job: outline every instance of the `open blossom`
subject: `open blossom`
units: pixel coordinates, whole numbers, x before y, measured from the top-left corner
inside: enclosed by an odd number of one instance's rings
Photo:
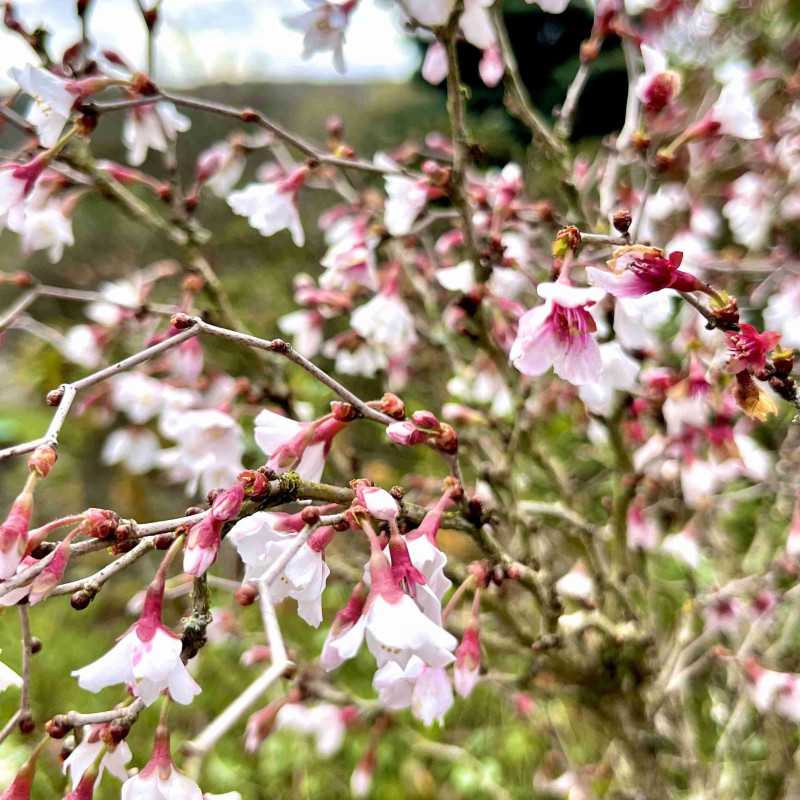
[[[214,145],[201,153],[197,160],[196,175],[198,183],[206,185],[218,197],[223,198],[227,196],[242,176],[247,162],[244,149],[240,144],[227,141],[223,141]]]
[[[160,152],[166,152],[170,143],[176,139],[178,133],[188,131],[191,126],[190,120],[178,112],[174,104],[164,101],[152,104],[134,107],[127,113],[123,129],[123,141],[128,152],[128,162],[136,167],[143,164],[150,149]]]
[[[729,198],[721,210],[727,219],[735,240],[751,250],[759,250],[768,243],[770,231],[775,220],[774,201],[777,189],[773,179],[755,172],[747,172],[731,183],[729,189]]]
[[[298,168],[285,177],[262,183],[251,183],[243,189],[232,193],[228,196],[228,203],[235,213],[247,217],[250,224],[264,236],[271,236],[281,230],[286,229],[290,232],[294,244],[299,247],[305,244],[305,236],[297,205],[298,194],[308,175],[308,168],[304,166]]]
[[[322,474],[327,456],[330,451],[334,437],[344,428],[346,424],[330,416],[308,423],[302,423],[265,409],[261,411],[255,420],[255,441],[269,458],[268,467],[278,472],[295,471],[304,479],[310,481],[318,481]]]
[[[331,671],[341,665],[344,661],[354,657],[358,651],[363,641],[363,631],[357,623],[361,620],[368,595],[368,590],[365,582],[359,582],[353,589],[347,603],[336,615],[324,643],[320,658],[320,663],[326,671]]]
[[[82,688],[95,692],[119,683],[132,685],[133,693],[149,705],[157,700],[162,691],[167,690],[174,701],[181,704],[189,704],[201,690],[189,673],[181,659],[182,639],[162,624],[162,611],[164,588],[164,576],[160,571],[148,588],[142,612],[137,622],[121,637],[110,651],[99,659],[71,673]]]
[[[610,416],[616,408],[617,391],[633,392],[636,387],[641,369],[640,363],[628,355],[616,340],[604,343],[599,346],[601,355],[602,367],[602,381],[584,384],[579,387],[579,395],[586,406],[591,412],[605,416]]]
[[[277,714],[275,723],[277,729],[294,731],[298,733],[313,736],[317,754],[322,758],[330,758],[340,750],[344,742],[348,723],[357,710],[352,707],[342,707],[328,703],[321,703],[311,706],[294,703],[287,703],[281,707]]]
[[[414,221],[430,199],[434,199],[442,195],[442,189],[432,186],[427,177],[415,178],[400,174],[398,164],[383,153],[377,153],[374,158],[375,164],[388,172],[397,174],[385,174],[384,179],[387,197],[384,210],[384,223],[387,230],[392,236],[404,236],[411,231]]]
[[[282,333],[293,337],[292,343],[295,350],[307,358],[313,358],[319,351],[322,346],[324,338],[323,326],[324,318],[318,311],[302,309],[282,316],[277,320],[278,328]]]
[[[368,342],[381,348],[390,355],[394,355],[407,352],[417,341],[414,319],[409,309],[395,288],[390,286],[385,288],[366,303],[358,307],[351,315],[351,326]]]
[[[408,532],[405,537],[405,542],[411,562],[423,575],[427,584],[440,601],[453,584],[444,572],[447,562],[447,557],[437,545],[437,534],[442,522],[444,511],[452,504],[450,492],[445,492],[435,505],[426,514],[418,528]]]
[[[195,409],[174,416],[165,435],[177,441],[177,447],[161,452],[160,465],[170,470],[174,479],[187,481],[187,494],[194,494],[198,488],[205,492],[220,486],[233,483],[242,468],[241,459],[244,449],[241,429],[235,420],[224,412],[214,409]]]
[[[108,725],[91,725],[81,741],[64,761],[62,767],[62,771],[69,774],[73,787],[77,787],[84,774],[95,762],[98,756],[103,753],[102,757],[99,763],[97,777],[98,783],[106,769],[115,777],[124,782],[127,778],[126,764],[130,761],[132,755],[130,749],[124,740],[112,748],[103,739],[103,734]]]
[[[709,117],[713,125],[720,133],[748,140],[761,138],[763,134],[763,128],[758,116],[757,108],[750,92],[746,76],[737,72],[730,77],[724,84],[718,99],[712,108]]]
[[[216,559],[220,546],[223,521],[215,518],[213,514],[209,513],[191,527],[187,535],[184,553],[183,569],[185,573],[198,577],[204,574]]]
[[[760,712],[764,713],[772,710],[795,723],[800,722],[800,675],[775,671],[764,668],[752,658],[744,664],[745,675],[747,680],[748,692],[753,703]]]
[[[43,69],[28,64],[22,69],[14,68],[9,72],[21,90],[33,98],[33,102],[27,114],[27,119],[35,127],[41,146],[48,148],[56,144],[78,98],[78,92],[70,91],[68,82]]]
[[[661,550],[668,553],[686,564],[693,569],[697,569],[700,563],[701,553],[696,532],[690,527],[688,527],[677,533],[665,537],[660,546]]]
[[[644,74],[638,79],[636,86],[636,93],[647,112],[658,113],[671,103],[680,91],[681,85],[680,75],[676,72],[667,68],[667,60],[663,53],[645,43],[641,47],[645,70]]]
[[[738,331],[726,332],[726,339],[730,356],[725,369],[732,374],[747,369],[756,373],[764,368],[767,356],[778,344],[780,340],[780,334],[772,331],[759,332],[753,325],[746,323],[740,323]]]
[[[101,461],[107,465],[123,464],[127,470],[133,474],[145,474],[158,465],[161,448],[158,438],[153,432],[145,428],[136,428],[131,427],[116,429],[110,433],[103,446],[101,453]]]
[[[427,666],[418,656],[412,656],[404,667],[394,661],[387,662],[374,674],[373,685],[378,693],[380,702],[389,710],[399,710],[410,707],[414,716],[430,727],[435,721],[443,725],[444,716],[453,704],[453,693],[450,680],[444,668]]]
[[[574,287],[563,281],[552,283],[539,283],[537,290],[545,303],[526,312],[520,319],[518,332],[510,353],[510,358],[515,367],[525,375],[537,376],[546,372],[551,366],[560,377],[577,385],[598,380],[602,367],[600,351],[593,335],[596,330],[596,323],[587,309],[605,296],[604,289]]]
[[[12,162],[0,163],[0,231],[5,224],[14,225],[15,230],[20,227],[24,219],[24,206],[36,183],[46,166],[46,159],[44,155],[30,161],[26,165]]]
[[[118,410],[124,412],[133,423],[141,425],[149,421],[161,411],[164,403],[165,386],[162,382],[139,371],[130,371],[114,376],[111,380],[111,403]]]
[[[614,251],[612,259],[608,262],[609,270],[587,267],[587,277],[592,284],[619,298],[637,297],[667,288],[683,292],[700,291],[704,286],[692,275],[679,269],[684,255],[680,252],[673,252],[667,257],[661,249],[639,245],[630,245],[621,247]]]
[[[160,726],[157,730],[153,749],[150,760],[137,774],[127,780],[122,787],[121,800],[203,800],[203,793],[196,783],[176,769],[172,759],[168,732]]]
[[[796,278],[783,282],[778,290],[770,296],[763,314],[765,324],[768,328],[780,331],[782,335],[782,342],[785,347],[800,348],[800,328],[797,324],[797,319],[800,314],[800,281]]]
[[[580,601],[584,603],[591,604],[593,601],[595,590],[594,581],[590,575],[585,565],[579,561],[574,564],[570,571],[563,575],[555,584],[555,589],[560,595]]]
[[[358,0],[304,0],[311,9],[304,13],[283,18],[283,22],[290,28],[304,34],[303,58],[308,58],[316,52],[333,51],[335,69],[342,74],[345,70],[343,47],[350,14],[357,5]]]
[[[61,203],[54,199],[40,206],[27,205],[23,213],[9,218],[8,227],[20,235],[22,250],[26,255],[39,250],[47,250],[50,263],[56,263],[61,259],[65,246],[72,246],[74,242],[71,220]]]
[[[233,543],[246,567],[245,578],[249,581],[260,581],[277,561],[283,558],[286,552],[296,551],[280,573],[268,587],[270,598],[275,604],[290,596],[298,602],[298,613],[303,620],[317,628],[322,620],[321,598],[330,572],[324,560],[324,549],[334,536],[333,528],[325,526],[319,528],[297,549],[297,535],[305,525],[299,515],[293,515],[268,512],[257,512],[235,523],[227,538]]]

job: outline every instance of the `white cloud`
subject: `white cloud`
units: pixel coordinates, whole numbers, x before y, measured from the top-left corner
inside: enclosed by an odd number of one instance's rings
[[[334,70],[330,54],[318,54],[306,61],[301,58],[302,36],[284,27],[281,17],[306,10],[307,4],[299,0],[163,0],[156,44],[156,79],[171,87],[183,88],[215,82],[239,82],[263,80],[357,81],[405,79],[417,65],[418,54],[403,33],[397,12],[363,0],[353,13],[345,50],[348,72],[340,77]],[[99,0],[90,5],[89,28],[91,37],[101,48],[116,50],[137,68],[145,67],[145,31],[134,0]],[[48,47],[53,58],[57,58],[79,38],[79,26],[73,3],[62,0],[17,0],[14,7],[25,26],[45,25],[52,33]],[[35,55],[17,36],[4,31],[0,33],[0,91],[9,91],[14,85],[5,77],[12,66],[36,61]]]

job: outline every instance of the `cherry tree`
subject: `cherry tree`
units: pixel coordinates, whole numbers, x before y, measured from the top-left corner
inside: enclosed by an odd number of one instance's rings
[[[324,146],[281,126],[260,110],[172,92],[152,72],[160,4],[138,3],[148,34],[149,67],[141,72],[92,37],[87,0],[77,0],[84,36],[54,61],[41,31],[28,30],[7,1],[4,22],[40,59],[10,71],[17,88],[1,105],[0,226],[18,239],[22,257],[41,249],[69,275],[74,219],[94,196],[162,239],[165,253],[179,254],[98,286],[49,285],[25,270],[0,275],[14,299],[0,315],[0,335],[38,335],[81,375],[46,394],[53,417],[41,436],[0,449],[5,479],[18,488],[0,526],[0,601],[4,625],[19,625],[21,671],[0,663],[0,691],[18,695],[17,711],[0,728],[0,741],[20,739],[28,755],[1,800],[37,797],[36,764],[62,753],[65,798],[85,800],[116,780],[122,799],[248,797],[241,785],[205,795],[207,761],[223,737],[240,737],[251,754],[278,730],[311,739],[321,761],[357,739],[361,754],[349,764],[353,796],[369,795],[388,740],[399,737],[432,762],[469,764],[478,794],[512,798],[507,779],[481,767],[468,726],[447,724],[476,691],[521,720],[540,745],[522,797],[794,797],[800,708],[797,636],[800,505],[795,508],[798,389],[792,376],[800,315],[796,222],[800,215],[800,111],[795,18],[784,4],[598,0],[574,77],[558,109],[535,106],[512,48],[503,0],[399,0],[386,7],[423,46],[422,77],[445,87],[449,132],[425,131],[387,152],[357,153],[339,119],[319,120]],[[287,237],[319,270],[293,276],[294,309],[270,332],[247,327],[216,270],[201,212],[215,197],[264,237]],[[192,505],[156,522],[131,519],[126,508],[74,508],[62,497],[63,516],[45,520],[36,512],[59,460],[61,434],[89,405],[106,410],[96,454],[108,467],[183,487]],[[43,715],[30,698],[48,644],[34,637],[43,608],[69,596],[76,642],[68,671],[86,696],[114,686],[118,702],[107,710]],[[242,654],[243,690],[186,730],[179,712],[204,692],[194,667],[225,633],[232,610],[256,605],[264,629]],[[519,163],[492,163],[476,134],[461,62],[474,49],[487,87],[503,87],[506,109],[527,132]],[[589,147],[571,137],[581,99],[603,49],[624,55],[628,98],[621,129]],[[307,0],[308,10],[284,21],[303,36],[303,53],[346,71],[348,26],[368,0]],[[189,182],[182,180],[176,143],[209,115],[226,121],[230,134],[199,154]],[[387,465],[409,450],[417,467],[395,486],[345,453],[377,433]],[[105,586],[123,576],[145,576],[128,625],[104,616]],[[109,161],[94,142],[99,122],[122,115],[127,165]],[[43,297],[78,308],[86,321],[57,331],[36,313]],[[296,610],[302,625],[321,630],[314,656],[300,655],[280,627]],[[79,647],[81,626],[106,626],[108,651],[93,659]],[[145,717],[157,726],[149,751],[129,746],[128,733]],[[242,372],[226,372],[214,359],[223,348],[242,352]],[[339,669],[351,659],[373,690],[355,691]],[[324,193],[330,204],[316,221],[302,210],[311,193]],[[320,385],[312,398],[291,391],[297,371]],[[563,14],[569,0],[536,0],[539,15]],[[305,232],[317,225],[328,249],[309,253]],[[358,379],[381,389],[362,398],[348,388]],[[745,545],[728,534],[730,518],[741,519]],[[87,575],[86,556],[100,553],[107,560]],[[179,628],[168,623],[165,607],[185,613]],[[331,609],[331,584],[349,599]],[[270,295],[267,273],[252,289]]]

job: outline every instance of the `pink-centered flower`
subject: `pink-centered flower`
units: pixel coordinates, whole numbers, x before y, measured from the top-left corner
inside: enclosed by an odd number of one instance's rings
[[[467,698],[472,692],[479,679],[481,658],[479,629],[476,624],[470,624],[465,630],[460,643],[455,653],[454,678],[455,689],[461,697]]]
[[[397,585],[386,557],[374,542],[370,563],[371,587],[363,612],[348,632],[355,647],[351,652],[355,653],[364,639],[380,667],[390,661],[396,661],[402,666],[406,665],[411,657],[417,655],[426,665],[434,667],[445,667],[455,659],[452,653],[458,643],[454,637],[422,612],[413,599],[402,591]]]
[[[162,611],[164,588],[164,574],[158,573],[147,590],[141,615],[136,623],[122,636],[108,653],[86,666],[71,673],[82,688],[95,692],[119,683],[132,685],[134,695],[142,698],[147,705],[153,704],[163,690],[168,690],[172,699],[179,704],[189,704],[201,690],[189,673],[181,658],[182,640],[162,623]]]
[[[25,164],[7,162],[0,165],[0,231],[6,223],[18,227],[24,218],[24,202],[31,192],[36,182],[46,167],[47,159],[44,154]]]
[[[331,449],[333,438],[348,424],[329,416],[323,417],[313,422],[303,423],[265,409],[259,413],[255,420],[255,441],[269,458],[267,466],[279,473],[294,470],[304,479],[310,481],[318,481],[322,475],[326,458]]]
[[[667,288],[685,292],[699,291],[705,288],[693,275],[679,269],[683,256],[682,252],[673,252],[667,257],[661,249],[637,245],[619,247],[608,262],[609,270],[587,267],[587,276],[590,283],[601,288],[618,298],[638,297]]]
[[[136,167],[143,164],[150,149],[163,153],[167,151],[169,144],[177,138],[178,133],[188,131],[191,126],[191,121],[179,112],[171,102],[162,102],[131,108],[126,116],[123,128],[123,142],[127,150],[128,162]]]
[[[638,79],[636,86],[636,93],[646,111],[653,113],[658,113],[671,103],[681,90],[681,79],[678,73],[667,68],[667,59],[662,52],[644,43],[641,48],[645,70],[644,74]]]
[[[746,369],[756,372],[764,369],[767,356],[779,343],[782,334],[772,331],[759,332],[756,327],[748,323],[740,323],[738,331],[730,331],[725,334],[729,352],[729,359],[726,365],[726,370],[734,374]]]
[[[216,559],[221,542],[221,535],[223,520],[218,520],[210,512],[191,527],[186,537],[186,542],[184,552],[183,569],[185,573],[198,577],[204,574]]]
[[[76,102],[80,97],[79,83],[66,81],[43,69],[27,64],[23,69],[11,68],[10,75],[17,83],[21,90],[34,99],[28,111],[27,119],[34,126],[41,145],[46,148],[52,147],[56,144]]]
[[[369,592],[365,583],[360,582],[355,585],[345,606],[337,613],[326,638],[320,657],[320,663],[326,671],[331,671],[356,655],[363,641],[363,630],[359,624],[364,611]]]
[[[243,189],[232,193],[228,197],[228,203],[235,213],[247,217],[251,226],[267,237],[285,229],[289,231],[296,246],[302,247],[306,241],[298,209],[298,194],[308,175],[308,167],[301,166],[285,177],[261,183],[251,183]]]
[[[410,707],[414,716],[430,727],[435,720],[442,725],[445,714],[453,706],[453,693],[450,680],[444,668],[427,666],[418,656],[412,656],[404,667],[394,661],[387,662],[375,673],[373,684],[382,705],[389,710],[400,710]]]
[[[546,303],[528,311],[521,317],[517,335],[510,352],[510,359],[516,368],[525,375],[538,376],[546,372],[551,366],[560,377],[574,384],[579,385],[598,380],[602,366],[601,355],[595,338],[596,324],[588,308],[603,298],[606,292],[600,288],[581,288],[570,285],[564,281],[552,283],[540,283],[537,290]]]

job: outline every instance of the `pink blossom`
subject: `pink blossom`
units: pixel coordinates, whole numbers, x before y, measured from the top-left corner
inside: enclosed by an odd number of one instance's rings
[[[363,615],[368,595],[368,589],[364,583],[359,582],[355,586],[347,603],[336,615],[325,641],[320,658],[320,663],[327,672],[337,668],[346,660],[353,658],[358,651],[363,641],[363,629],[359,624]]]
[[[615,251],[612,259],[608,262],[609,270],[604,270],[593,267],[587,267],[587,277],[592,284],[619,298],[638,297],[667,288],[682,292],[702,291],[706,288],[693,275],[678,269],[682,261],[683,253],[673,251],[667,258],[659,248],[646,247],[642,245],[631,245],[619,248]]]
[[[454,680],[455,689],[461,697],[467,698],[472,692],[479,679],[481,659],[479,629],[476,624],[472,624],[464,630],[461,642],[455,651]]]
[[[164,587],[164,576],[160,571],[148,588],[143,609],[138,621],[121,637],[110,651],[99,659],[71,673],[82,688],[95,692],[119,683],[132,685],[134,695],[142,698],[147,705],[151,705],[164,690],[168,690],[171,697],[176,703],[187,704],[202,690],[189,674],[181,658],[182,644],[181,639],[162,624],[162,610]]]
[[[427,435],[416,427],[410,420],[406,420],[393,423],[386,427],[386,432],[387,436],[390,441],[396,444],[404,446],[412,446],[426,441]]]
[[[437,40],[430,44],[426,52],[421,71],[422,77],[428,82],[434,85],[441,83],[447,76],[448,68],[447,53],[444,44]]]
[[[170,142],[175,141],[178,133],[188,131],[192,122],[185,116],[179,113],[173,103],[163,101],[150,105],[145,105],[132,108],[126,116],[123,128],[123,142],[127,150],[129,163],[135,166],[143,164],[150,149],[163,153],[167,151]]]
[[[385,521],[396,520],[399,513],[399,507],[396,500],[386,491],[378,487],[368,486],[358,488],[357,493],[359,500],[367,509],[371,516]]]
[[[22,91],[32,97],[34,102],[30,106],[27,116],[29,122],[34,126],[41,145],[46,148],[52,147],[56,144],[77,100],[81,94],[77,82],[68,82],[43,69],[27,64],[23,69],[11,68],[10,75],[17,83]]]
[[[0,527],[0,580],[5,580],[14,574],[26,550],[28,533],[33,505],[33,495],[32,488],[26,486],[13,502],[7,517]]]
[[[627,541],[630,548],[648,551],[653,549],[658,545],[659,532],[654,522],[645,512],[642,503],[635,499],[629,507],[627,515]]]
[[[209,513],[191,527],[186,537],[183,565],[184,572],[197,577],[202,576],[216,559],[220,546],[223,521],[214,517],[214,513]]]
[[[502,79],[505,71],[505,66],[500,52],[498,46],[493,46],[484,50],[479,65],[479,73],[481,78],[485,85],[491,88],[496,86]]]
[[[663,53],[647,44],[643,44],[641,50],[645,68],[645,72],[638,80],[636,86],[636,93],[647,112],[658,113],[671,103],[680,91],[681,85],[681,78],[677,72],[667,69],[667,60]]]
[[[318,481],[322,475],[327,455],[331,449],[333,438],[348,424],[330,417],[324,417],[311,423],[301,423],[268,410],[262,410],[255,420],[255,439],[260,448],[269,456],[268,466],[278,472],[295,471],[305,480]]]
[[[605,293],[603,289],[595,288],[580,289],[563,282],[538,284],[538,294],[545,299],[545,303],[526,312],[519,321],[519,329],[510,353],[510,358],[516,368],[525,375],[536,376],[543,374],[552,366],[557,374],[564,379],[578,385],[598,380],[602,364],[600,352],[596,341],[592,334],[596,331],[596,323],[587,308],[602,299]]]
[[[726,337],[729,353],[729,359],[726,365],[726,370],[731,373],[737,373],[746,369],[756,372],[764,369],[767,356],[778,344],[781,337],[780,333],[770,331],[760,332],[753,325],[746,323],[740,323],[739,330],[726,332]]]

